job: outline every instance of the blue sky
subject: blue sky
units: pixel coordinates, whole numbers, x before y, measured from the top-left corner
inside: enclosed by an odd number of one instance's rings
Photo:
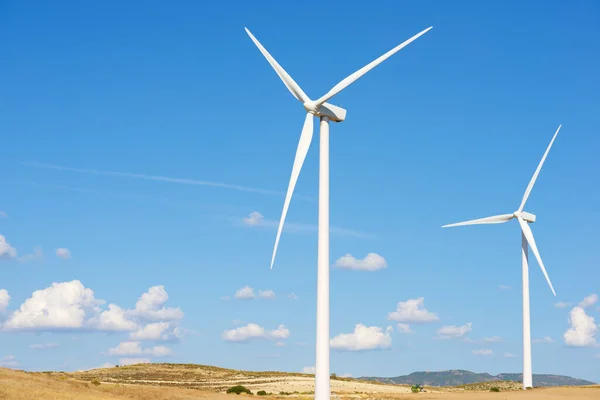
[[[2,317],[0,364],[30,370],[88,368],[140,359],[209,364],[242,369],[300,371],[314,364],[318,170],[318,140],[314,140],[295,191],[273,271],[268,269],[272,248],[304,113],[244,31],[246,25],[312,99],[322,95],[341,79],[429,25],[433,29],[330,100],[349,111],[345,122],[331,126],[331,227],[331,264],[347,254],[360,260],[370,254],[371,271],[334,267],[331,272],[331,335],[352,334],[361,323],[373,349],[351,350],[362,345],[346,335],[336,340],[345,350],[332,350],[331,369],[339,374],[394,376],[418,370],[464,369],[493,373],[521,371],[520,233],[515,220],[503,225],[441,229],[442,224],[514,211],[557,125],[563,125],[525,208],[539,219],[531,227],[558,296],[554,297],[531,256],[532,338],[553,340],[533,345],[533,373],[567,374],[600,382],[597,334],[600,312],[592,294],[600,292],[598,262],[600,113],[600,6],[591,0],[570,4],[559,2],[379,2],[366,8],[363,3],[322,2],[322,10],[302,4],[217,2],[146,2],[144,7],[112,1],[91,3],[1,2],[0,7],[0,115],[2,126],[0,249],[0,310]],[[254,299],[235,299],[235,292],[248,286],[253,289]],[[399,305],[406,312],[400,322],[389,318]],[[569,341],[563,335],[575,327],[578,339]],[[411,333],[403,333],[397,323],[409,323]],[[440,339],[440,331],[456,337]]]

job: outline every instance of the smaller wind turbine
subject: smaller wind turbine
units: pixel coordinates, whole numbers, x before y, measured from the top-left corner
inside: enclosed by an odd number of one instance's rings
[[[556,295],[555,291],[549,278],[536,245],[531,229],[528,224],[536,221],[536,215],[523,211],[524,207],[547,156],[562,125],[559,125],[536,170],[527,187],[519,207],[516,211],[510,214],[504,214],[441,226],[444,228],[458,226],[480,224],[495,224],[504,223],[514,218],[519,223],[522,233],[522,266],[523,320],[523,389],[529,387],[533,387],[532,378],[531,343],[530,324],[529,276],[528,261],[528,244],[535,256],[549,286],[555,297]]]

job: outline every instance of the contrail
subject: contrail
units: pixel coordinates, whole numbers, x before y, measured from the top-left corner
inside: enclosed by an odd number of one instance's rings
[[[277,191],[248,187],[245,186],[220,182],[206,181],[193,179],[177,178],[134,173],[111,171],[106,171],[86,169],[67,167],[36,162],[24,161],[20,163],[25,166],[63,171],[77,172],[87,174],[111,176],[121,177],[144,180],[158,181],[189,185],[195,185],[216,187],[241,191],[257,193],[268,195],[272,195],[283,196],[285,193]],[[301,196],[306,200],[314,201],[312,198]]]

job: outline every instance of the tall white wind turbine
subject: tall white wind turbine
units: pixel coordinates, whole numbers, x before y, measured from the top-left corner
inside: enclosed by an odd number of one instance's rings
[[[313,117],[320,117],[319,197],[318,214],[318,262],[317,297],[315,394],[316,400],[329,400],[330,396],[329,332],[329,270],[330,266],[329,251],[329,121],[342,122],[346,115],[346,110],[326,102],[372,69],[431,29],[429,27],[389,51],[341,81],[328,92],[317,100],[311,100],[290,76],[266,50],[246,27],[246,32],[273,68],[293,96],[300,101],[307,112],[297,148],[290,179],[279,224],[271,261],[271,269],[274,262],[284,222],[295,186],[313,136]]]
[[[557,296],[549,278],[536,245],[532,231],[528,224],[536,221],[536,215],[523,211],[524,207],[534,185],[547,156],[562,125],[560,125],[556,131],[528,185],[522,199],[520,206],[515,212],[456,223],[442,226],[442,228],[466,225],[483,224],[495,224],[504,223],[514,218],[519,223],[522,233],[522,269],[523,333],[523,389],[529,387],[533,387],[532,378],[531,344],[530,323],[529,277],[528,258],[528,244],[531,249],[537,261],[554,296]]]

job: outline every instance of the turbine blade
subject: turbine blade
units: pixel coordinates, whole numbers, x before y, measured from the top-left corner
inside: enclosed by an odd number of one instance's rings
[[[535,242],[531,229],[527,222],[520,216],[517,219],[524,235],[531,249],[534,254],[550,288],[555,297],[556,294],[548,275],[543,263]]]
[[[273,68],[285,85],[295,98],[304,103],[310,100],[306,94],[302,90],[299,86],[291,77],[278,63],[268,52],[246,27],[245,29],[247,33],[258,48]]]
[[[291,199],[298,177],[310,146],[313,134],[313,114],[307,113],[300,138],[297,149],[294,161],[291,175],[285,199],[281,217],[279,224],[270,267],[272,269],[282,231],[282,229]]]
[[[350,75],[341,81],[336,85],[326,94],[320,98],[315,102],[318,107],[341,91],[358,79],[385,60],[424,34],[434,27],[429,27],[397,46],[359,70]]]
[[[508,221],[513,218],[513,214],[503,214],[499,215],[493,216],[477,219],[445,225],[441,227],[444,227],[442,228],[451,227],[468,225],[483,224],[493,224],[504,223]]]
[[[558,128],[552,139],[543,156],[534,174],[527,187],[525,192],[520,206],[517,212],[522,212],[532,189],[548,154],[558,133],[562,126],[562,123]]]

